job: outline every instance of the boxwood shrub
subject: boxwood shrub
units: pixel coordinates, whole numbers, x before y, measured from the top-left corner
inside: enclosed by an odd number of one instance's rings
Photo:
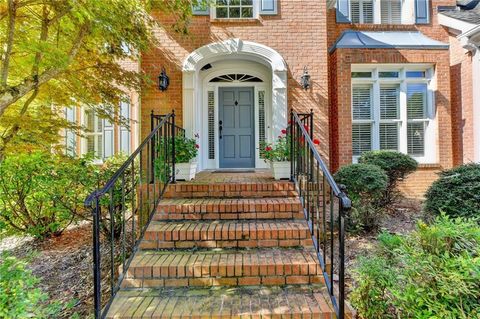
[[[480,164],[466,164],[440,173],[440,178],[434,182],[427,192],[424,207],[427,212],[438,216],[442,212],[450,216],[456,217],[459,216],[480,218]]]
[[[388,178],[385,172],[378,166],[367,164],[353,164],[342,167],[335,175],[335,180],[346,187],[348,195],[352,201],[353,206],[349,216],[347,216],[346,225],[348,231],[371,231],[378,227],[384,209],[378,204],[388,184]]]

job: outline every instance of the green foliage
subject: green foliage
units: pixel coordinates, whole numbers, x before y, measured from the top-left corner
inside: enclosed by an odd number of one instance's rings
[[[335,175],[336,182],[346,186],[348,195],[352,201],[352,209],[349,216],[347,216],[346,223],[347,230],[354,231],[364,230],[365,231],[371,231],[378,227],[384,209],[378,204],[382,196],[387,187],[388,178],[384,171],[378,166],[367,164],[353,164],[342,167]]]
[[[39,281],[27,267],[26,262],[18,259],[3,252],[0,257],[0,318],[53,318],[62,309],[57,302],[45,307],[45,303],[48,299],[48,294],[42,293],[38,286]]]
[[[286,130],[282,130],[282,135],[278,136],[276,143],[262,143],[260,146],[261,155],[264,160],[272,162],[273,161],[279,162],[290,161],[290,139],[287,134]]]
[[[476,222],[459,218],[454,220],[442,214],[431,226],[419,221],[416,231],[404,236],[385,234],[379,235],[379,246],[372,256],[361,258],[354,274],[356,285],[351,295],[351,301],[362,318],[479,318],[480,311],[480,228]]]
[[[426,194],[426,200],[424,206],[425,210],[431,214],[438,215],[442,212],[450,216],[455,217],[461,216],[465,217],[480,218],[480,164],[467,164],[448,170],[446,170],[440,173],[440,178],[432,184]]]
[[[28,148],[40,146],[45,147],[45,143],[41,136],[46,136],[48,141],[58,138],[58,128],[51,130],[60,120],[60,116],[51,112],[51,108],[81,106],[92,109],[101,116],[114,121],[120,100],[128,100],[128,90],[139,90],[142,84],[149,84],[156,79],[147,79],[144,74],[135,70],[122,67],[122,61],[137,61],[141,54],[157,44],[153,32],[153,28],[162,27],[170,31],[186,32],[191,12],[191,0],[112,0],[90,1],[52,0],[33,1],[25,0],[0,1],[0,75],[0,158],[14,150],[12,145],[26,140]],[[167,25],[160,25],[148,14],[152,7],[176,18]],[[65,121],[61,127],[69,126]],[[37,144],[27,137],[34,138]]]
[[[155,176],[160,182],[165,183],[170,180],[171,174],[171,160],[169,157],[172,152],[172,147],[171,138],[162,138],[158,144],[157,149],[158,156],[155,160],[154,165]],[[176,163],[188,163],[197,157],[199,147],[195,138],[188,138],[182,135],[177,135],[175,138],[175,159]]]
[[[75,218],[83,207],[83,202],[89,190],[85,186],[89,165],[85,161],[43,152],[35,152],[31,153],[20,153],[7,157],[0,165],[0,224],[9,233],[25,233],[37,237],[46,237],[60,234]]]
[[[419,164],[411,157],[409,155],[394,151],[380,150],[382,151],[371,151],[363,153],[359,159],[359,163],[362,163],[376,165],[383,169],[386,173],[388,177],[388,185],[384,193],[383,201],[383,205],[388,208],[395,203],[398,197],[399,193],[397,189],[398,182],[416,170]]]

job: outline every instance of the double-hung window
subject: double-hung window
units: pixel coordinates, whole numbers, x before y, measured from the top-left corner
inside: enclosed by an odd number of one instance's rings
[[[216,10],[216,18],[237,19],[254,18],[254,9],[253,0],[217,0],[215,8]]]
[[[374,0],[351,0],[350,5],[350,9],[351,19],[352,23],[374,23]]]
[[[430,4],[429,0],[337,0],[337,22],[344,23],[367,24],[413,24],[417,23],[422,24],[429,23],[429,18]]]
[[[209,15],[213,19],[256,19],[263,15],[276,15],[278,11],[278,0],[197,0],[192,7],[192,11],[194,15]]]
[[[431,87],[432,69],[427,66],[418,66],[400,65],[396,68],[384,67],[352,66],[352,144],[353,160],[356,161],[363,152],[371,150],[390,150],[402,152],[410,155],[422,163],[432,163],[436,161],[435,131],[433,105],[433,95]]]
[[[85,153],[92,153],[96,158],[100,159],[104,159],[103,130],[104,121],[99,117],[91,110],[85,110],[84,115],[84,125],[86,129],[86,134],[85,132],[86,140],[86,144]]]

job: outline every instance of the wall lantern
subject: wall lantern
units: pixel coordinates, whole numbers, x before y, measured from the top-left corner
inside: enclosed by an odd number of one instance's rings
[[[301,77],[301,82],[300,80],[301,85],[304,90],[308,90],[309,89],[311,84],[310,83],[310,79],[311,77],[308,72],[307,67],[306,65],[304,68],[303,74]]]
[[[158,86],[161,91],[166,91],[169,85],[169,77],[167,76],[165,68],[162,68],[162,70],[158,78]]]

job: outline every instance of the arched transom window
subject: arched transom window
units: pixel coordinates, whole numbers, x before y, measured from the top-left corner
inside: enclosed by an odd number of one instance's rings
[[[222,75],[214,78],[209,82],[263,82],[260,78],[246,74],[225,74],[227,75]]]

